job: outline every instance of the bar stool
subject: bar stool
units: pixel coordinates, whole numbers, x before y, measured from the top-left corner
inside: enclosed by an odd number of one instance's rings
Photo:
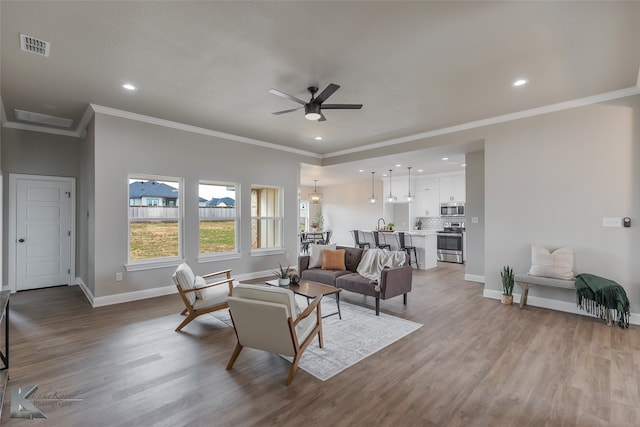
[[[409,256],[410,260],[410,264],[412,264],[411,252],[413,252],[414,257],[416,266],[416,268],[419,268],[417,257],[417,252],[416,247],[412,245],[411,236],[412,235],[406,234],[407,240],[405,242],[405,232],[398,232],[397,235],[399,245],[399,249],[405,251]],[[407,241],[408,241],[409,245],[406,245]]]
[[[370,244],[369,243],[364,241],[360,241],[360,232],[357,230],[352,230],[351,232],[353,236],[355,244],[355,248],[356,247],[363,249],[366,247],[366,248],[370,248]]]
[[[379,240],[379,232],[377,231],[373,231],[373,235],[376,247],[381,249],[385,249],[386,248],[390,250],[391,249],[391,245],[386,243],[382,243],[382,245]]]

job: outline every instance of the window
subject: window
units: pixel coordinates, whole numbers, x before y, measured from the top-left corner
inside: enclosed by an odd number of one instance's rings
[[[239,210],[236,203],[238,199],[236,190],[239,186],[235,184],[199,182],[199,198],[198,202],[200,235],[199,239],[200,249],[200,254],[216,254],[234,252],[238,251],[237,247],[239,223]]]
[[[181,256],[181,211],[180,207],[181,180],[177,178],[138,176],[129,176],[129,262],[136,262],[166,258],[177,258]]]
[[[257,249],[280,248],[282,236],[282,220],[281,213],[282,209],[281,190],[277,188],[256,187],[252,187],[251,194],[251,223],[252,249]]]

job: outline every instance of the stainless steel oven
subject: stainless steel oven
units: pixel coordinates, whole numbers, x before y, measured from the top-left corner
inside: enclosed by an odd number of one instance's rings
[[[446,223],[443,231],[437,231],[437,257],[438,261],[457,263],[464,263],[464,223]]]

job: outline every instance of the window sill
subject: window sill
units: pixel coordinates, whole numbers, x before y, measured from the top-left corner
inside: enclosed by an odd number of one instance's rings
[[[251,256],[254,257],[285,254],[285,249],[283,248],[269,248],[267,249],[252,249],[251,252]]]
[[[125,268],[127,272],[147,270],[169,267],[176,267],[186,261],[182,258],[176,258],[170,258],[158,260],[141,261],[125,264]]]
[[[203,254],[197,257],[197,263],[205,263],[226,260],[239,259],[243,256],[238,252],[225,252],[227,253],[211,254]]]

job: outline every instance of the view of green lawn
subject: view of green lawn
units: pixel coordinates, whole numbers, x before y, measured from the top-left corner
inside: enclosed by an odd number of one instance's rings
[[[178,256],[178,222],[131,222],[130,227],[130,260],[137,260],[174,256]],[[235,221],[200,221],[200,253],[210,253],[231,251],[235,249]]]

